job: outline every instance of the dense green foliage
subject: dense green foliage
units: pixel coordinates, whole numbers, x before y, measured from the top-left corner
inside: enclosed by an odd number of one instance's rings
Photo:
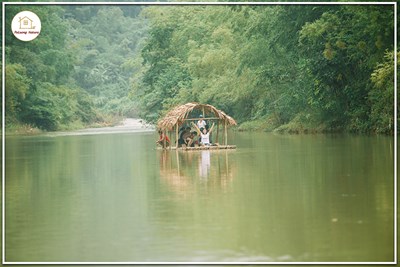
[[[143,19],[136,18],[140,12],[140,7],[130,6],[110,6],[106,7],[98,6],[69,6],[66,14],[72,18],[68,20],[71,26],[69,33],[71,35],[70,46],[76,52],[77,60],[73,77],[79,87],[84,89],[95,97],[95,106],[102,112],[122,115],[134,115],[136,106],[134,102],[129,98],[129,93],[131,89],[130,82],[130,78],[141,66],[137,59],[140,51],[140,43],[145,33],[146,26]]]
[[[74,127],[79,127],[98,121],[104,120],[106,114],[125,116],[135,112],[136,104],[128,96],[131,89],[129,79],[139,66],[136,59],[137,51],[145,29],[144,20],[136,18],[140,12],[140,7],[130,6],[88,6],[72,5],[70,6],[7,6],[6,27],[6,121],[8,125],[24,123],[32,125],[45,130],[55,130]],[[41,18],[42,30],[38,38],[29,42],[21,42],[13,36],[10,27],[12,18],[21,10],[30,10],[34,12]]]
[[[230,114],[245,126],[257,121],[266,129],[294,130],[335,130],[393,132],[393,52],[394,41],[393,6],[352,6],[342,5],[326,6],[278,6],[195,6],[149,7],[143,12],[150,21],[149,37],[142,52],[145,68],[135,79],[133,94],[140,100],[142,116],[153,121],[172,106],[192,101],[212,104]]]
[[[360,132],[392,133],[394,129],[393,103],[394,91],[394,30],[393,7],[389,5],[240,5],[217,6],[197,5],[186,6],[68,5],[9,6],[6,11],[6,70],[6,122],[10,125],[14,123],[25,123],[47,130],[57,130],[76,125],[81,126],[104,120],[106,116],[139,116],[153,123],[172,106],[194,101],[211,104],[233,116],[241,124],[240,129],[257,129],[296,132],[342,130]],[[19,41],[11,33],[10,24],[14,15],[23,10],[32,10],[42,19],[42,32],[38,38],[30,42]]]

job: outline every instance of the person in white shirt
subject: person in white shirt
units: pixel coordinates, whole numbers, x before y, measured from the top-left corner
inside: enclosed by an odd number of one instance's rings
[[[207,131],[206,127],[201,130],[200,129],[196,124],[192,123],[198,133],[201,137],[201,144],[206,145],[210,145],[210,134],[212,131],[214,127],[214,122],[211,127],[208,131]]]
[[[200,115],[200,118],[198,122],[197,121],[197,126],[199,129],[206,128],[206,121],[203,120],[202,115]]]

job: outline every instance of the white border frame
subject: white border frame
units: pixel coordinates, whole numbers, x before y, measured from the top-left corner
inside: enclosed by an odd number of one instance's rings
[[[361,264],[370,265],[390,265],[397,264],[397,2],[3,2],[2,5],[2,234],[2,264],[19,265],[40,265],[95,265],[153,265],[157,264],[172,265],[272,265],[316,265],[320,264],[339,265],[357,265]],[[170,6],[187,5],[282,5],[393,5],[394,9],[394,105],[394,184],[394,261],[390,262],[7,262],[5,256],[5,9],[6,5],[139,5],[143,6],[160,5]]]

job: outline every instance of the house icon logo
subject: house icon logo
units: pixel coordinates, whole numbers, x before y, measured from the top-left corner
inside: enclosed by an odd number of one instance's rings
[[[35,29],[35,26],[33,24],[33,20],[26,16],[23,16],[25,17],[19,19],[19,23],[20,27],[18,28],[23,29]]]
[[[12,21],[11,25],[12,31],[15,37],[20,40],[23,41],[31,41],[35,39],[35,38],[39,36],[41,29],[41,22],[38,16],[34,13],[30,11],[22,11],[15,15]]]

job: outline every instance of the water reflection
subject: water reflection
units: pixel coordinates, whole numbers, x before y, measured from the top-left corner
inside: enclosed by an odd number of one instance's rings
[[[165,150],[163,151],[159,151],[158,155],[160,164],[160,177],[161,181],[169,186],[169,188],[177,193],[186,194],[192,192],[196,189],[196,184],[201,184],[216,188],[225,189],[233,179],[235,171],[234,166],[229,164],[229,154],[234,153],[234,151],[212,151],[208,150],[198,151],[171,151]]]
[[[199,163],[199,176],[203,178],[208,178],[210,169],[210,151],[208,150],[202,150],[201,153]]]
[[[179,156],[173,152],[164,150],[159,153],[160,165],[160,177],[163,182],[169,185],[175,192],[185,194],[190,190],[189,178],[180,172],[179,163],[179,158],[176,162],[178,163],[177,167],[172,158],[172,156]]]

